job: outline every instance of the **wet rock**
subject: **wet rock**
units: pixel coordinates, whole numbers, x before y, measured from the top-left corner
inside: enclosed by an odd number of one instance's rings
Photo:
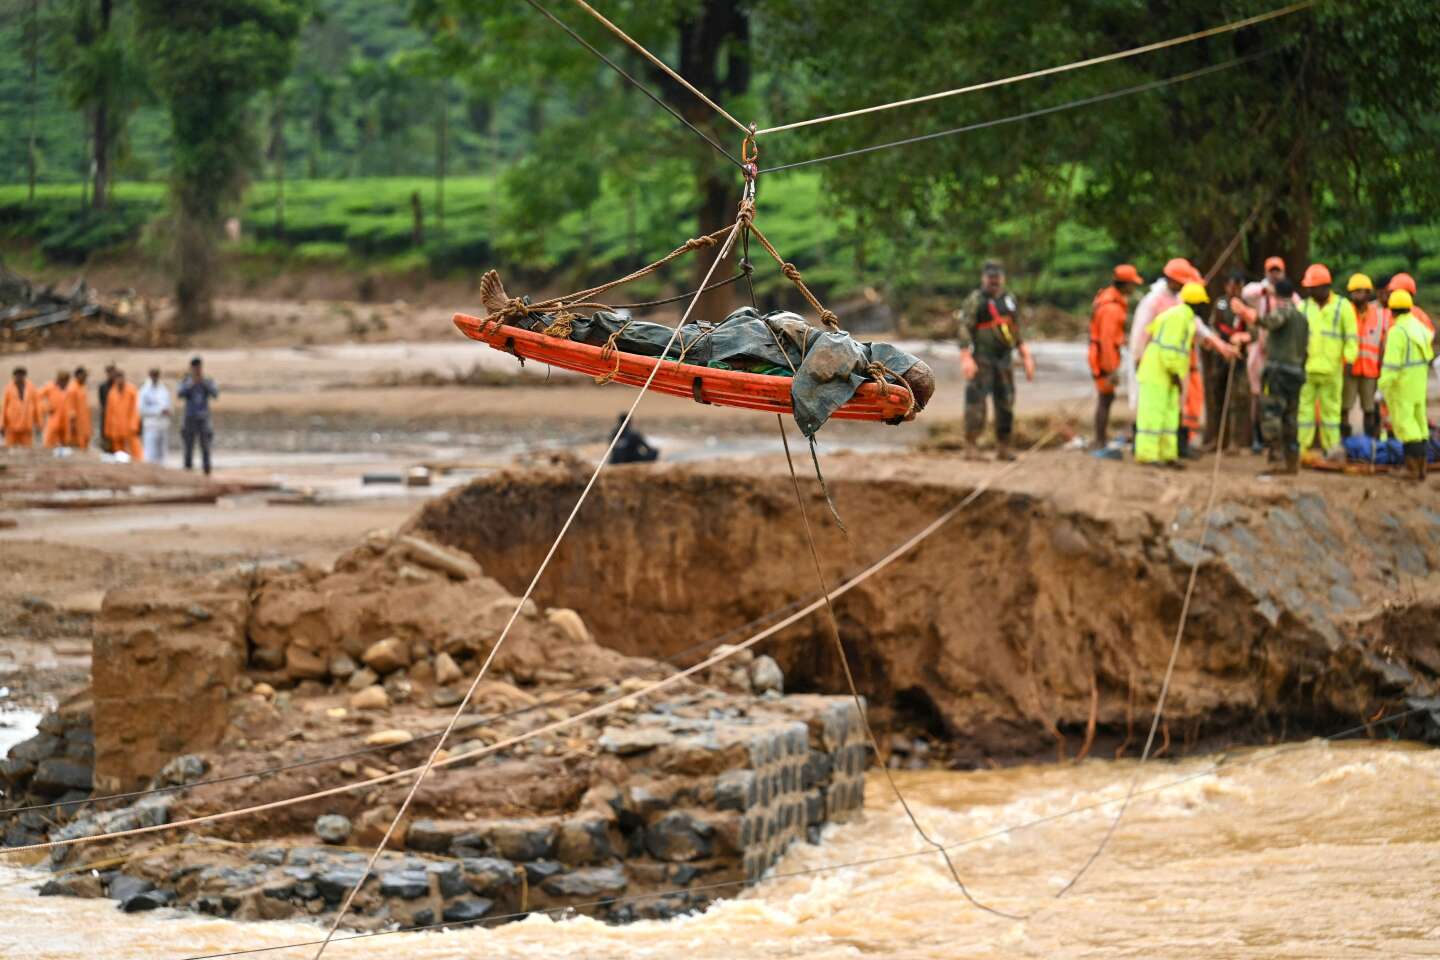
[[[186,754],[175,758],[164,766],[156,778],[157,785],[186,785],[201,779],[209,769],[209,763],[201,756],[194,754]]]
[[[362,659],[367,667],[382,675],[391,673],[409,665],[410,661],[410,652],[407,644],[396,637],[389,637],[374,643],[363,652]]]
[[[591,636],[581,617],[575,610],[566,608],[557,608],[548,611],[546,617],[547,621],[561,630],[570,642],[578,646],[591,643]]]
[[[695,860],[709,855],[712,848],[710,838],[714,832],[712,827],[680,811],[671,811],[645,828],[645,846],[648,852],[657,859],[675,862]]]
[[[394,703],[405,703],[411,700],[414,690],[414,686],[408,677],[398,671],[387,676],[383,682],[383,687]]]
[[[46,881],[39,889],[39,896],[68,896],[92,898],[101,896],[103,892],[101,883],[98,877],[89,872],[69,874]]]
[[[366,736],[364,741],[367,746],[397,746],[412,742],[413,734],[406,730],[396,728],[377,731]]]
[[[480,897],[468,897],[456,901],[445,908],[442,915],[444,921],[452,923],[461,923],[477,921],[486,916],[493,908],[494,902],[488,898]]]
[[[451,687],[439,687],[431,693],[430,699],[433,706],[441,708],[452,707],[460,703],[464,697],[461,692]]]
[[[489,832],[490,843],[501,856],[514,861],[537,860],[553,856],[558,832],[554,824],[523,820],[508,821],[498,821],[491,825]]]
[[[355,691],[362,690],[378,683],[380,679],[376,672],[366,667],[353,672],[347,682],[348,688]]]
[[[59,754],[63,748],[63,741],[61,737],[42,732],[13,746],[8,753],[8,759],[31,763],[36,765]]]
[[[291,677],[298,680],[308,679],[323,680],[328,678],[328,663],[323,655],[292,642],[286,647],[285,666],[286,673]]]
[[[605,867],[588,867],[575,870],[569,873],[549,878],[542,883],[542,889],[554,896],[591,898],[623,893],[627,886],[627,878],[621,866]]]
[[[465,829],[457,824],[440,822],[426,819],[413,821],[409,827],[405,842],[407,849],[424,852],[443,853],[448,851],[458,835]]]
[[[732,770],[724,773],[716,779],[715,796],[715,805],[718,810],[746,810],[753,801],[755,790],[755,773],[749,770]]]
[[[347,680],[355,674],[358,668],[356,662],[347,654],[342,652],[333,656],[328,663],[329,674],[337,679]]]
[[[753,691],[757,694],[762,694],[768,692],[783,693],[783,672],[774,659],[767,655],[761,655],[756,657],[750,668],[750,678]]]
[[[121,873],[109,880],[107,895],[112,899],[123,902],[133,897],[154,889],[155,885],[151,881]]]
[[[548,860],[539,860],[528,862],[523,865],[527,879],[532,884],[542,884],[547,881],[558,876],[564,872],[564,866],[556,861]]]
[[[147,911],[170,905],[176,900],[176,895],[172,890],[158,889],[153,889],[121,900],[119,907],[123,912],[130,913]]]
[[[463,678],[464,674],[453,658],[447,653],[442,652],[435,657],[434,672],[435,682],[443,686],[454,683]]]
[[[93,785],[93,772],[90,766],[63,759],[47,759],[39,764],[31,781],[32,789],[53,794],[73,790],[89,791]]]
[[[317,818],[314,825],[314,833],[324,842],[330,844],[344,844],[351,834],[352,826],[351,822],[346,816],[335,814],[326,814]]]
[[[277,866],[285,863],[287,852],[284,847],[261,847],[251,851],[248,857],[251,861],[262,864]]]
[[[403,899],[417,899],[429,893],[429,884],[426,874],[422,871],[406,871],[388,871],[380,874],[380,891],[382,895],[399,897]]]
[[[317,876],[315,882],[319,894],[328,903],[339,903],[348,893],[366,875],[363,867],[336,867],[324,871]]]
[[[376,684],[367,687],[351,695],[348,702],[351,708],[357,710],[380,710],[387,709],[390,705],[390,697],[384,688]]]
[[[564,862],[573,865],[596,863],[611,859],[615,854],[609,835],[609,821],[599,817],[585,819],[572,819],[561,823],[557,844],[557,857]]]
[[[30,761],[13,758],[0,759],[0,778],[12,783],[22,781],[27,781],[32,776],[36,769],[36,764]]]
[[[422,566],[442,572],[456,580],[466,580],[480,577],[483,573],[479,563],[470,555],[454,549],[440,546],[413,536],[402,536],[397,539],[397,543],[412,561]]]
[[[467,889],[465,874],[460,862],[453,861],[437,863],[430,863],[426,865],[426,873],[436,878],[440,895],[447,899],[464,893]]]
[[[466,884],[471,891],[482,894],[504,890],[518,883],[518,877],[513,863],[503,859],[488,857],[464,858],[460,863]]]
[[[674,738],[667,730],[657,727],[610,727],[605,729],[598,741],[602,750],[622,756],[633,755],[671,743]]]

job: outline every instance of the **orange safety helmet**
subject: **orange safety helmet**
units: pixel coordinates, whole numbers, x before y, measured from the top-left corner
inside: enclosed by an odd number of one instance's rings
[[[1130,264],[1120,264],[1115,267],[1113,273],[1113,277],[1115,281],[1130,283],[1139,285],[1144,282],[1142,277],[1134,266]]]
[[[1329,287],[1333,281],[1329,269],[1324,264],[1314,263],[1307,268],[1300,284],[1304,287]]]
[[[1270,256],[1264,262],[1264,268],[1267,272],[1273,268],[1277,268],[1283,273],[1286,269],[1286,265],[1284,259],[1278,256]]]
[[[1197,272],[1192,264],[1186,258],[1173,258],[1167,262],[1163,270],[1163,275],[1170,280],[1183,284],[1194,279]]]
[[[1405,290],[1413,297],[1417,295],[1417,287],[1415,281],[1412,276],[1407,273],[1402,272],[1394,275],[1389,282],[1388,289],[1392,291],[1397,290]]]

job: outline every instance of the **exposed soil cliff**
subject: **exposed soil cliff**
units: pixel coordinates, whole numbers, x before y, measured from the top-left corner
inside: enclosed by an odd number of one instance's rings
[[[914,552],[836,602],[841,630],[864,692],[903,721],[919,721],[962,741],[962,760],[1007,759],[1066,746],[1073,755],[1092,719],[1107,750],[1142,737],[1168,659],[1191,563],[1198,551],[1209,471],[1178,475],[1053,452],[1025,463]],[[1223,475],[1169,704],[1164,743],[1172,752],[1207,737],[1252,740],[1334,729],[1415,697],[1433,696],[1439,667],[1440,495],[1381,478],[1310,476],[1286,483],[1256,479],[1254,461],[1245,457]],[[689,468],[618,468],[604,474],[538,591],[540,602],[574,608],[616,649],[635,655],[668,656],[745,625],[817,591],[784,461],[759,460]],[[856,572],[945,510],[999,468],[950,458],[837,456],[825,463],[830,487],[849,534],[831,521],[813,476],[801,480],[830,583]],[[426,506],[411,529],[479,557],[488,573],[513,590],[528,580],[584,484],[584,475],[558,471],[489,477]],[[780,662],[792,689],[838,692],[844,682],[821,614],[780,633],[763,648]]]

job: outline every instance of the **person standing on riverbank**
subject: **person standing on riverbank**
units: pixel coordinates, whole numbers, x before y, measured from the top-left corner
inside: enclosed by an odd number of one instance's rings
[[[987,419],[987,398],[994,409],[997,461],[1014,460],[1010,448],[1013,425],[1015,392],[1012,353],[1019,352],[1028,381],[1033,381],[1035,368],[1033,358],[1018,329],[1018,305],[1014,296],[1005,289],[1006,277],[1002,264],[989,260],[983,267],[980,287],[969,295],[958,312],[955,334],[960,349],[962,372],[967,380],[964,417],[967,448],[973,455]]]
[[[0,423],[3,427],[5,447],[28,447],[33,445],[34,432],[41,427],[41,415],[38,391],[28,380],[28,370],[24,367],[15,367],[12,373],[12,382],[7,385],[0,403]]]
[[[182,424],[182,437],[184,456],[184,469],[192,471],[194,446],[198,443],[201,449],[202,467],[205,475],[209,475],[212,469],[211,448],[213,437],[213,426],[210,408],[211,401],[218,398],[218,389],[214,381],[204,375],[202,358],[196,355],[190,362],[190,370],[181,381],[176,395],[186,404]]]
[[[40,390],[40,398],[43,404],[42,416],[45,422],[43,436],[43,443],[46,448],[53,449],[68,445],[68,412],[66,397],[71,374],[66,370],[60,370],[54,379]]]
[[[1111,282],[1097,293],[1092,303],[1089,354],[1090,368],[1097,392],[1093,449],[1098,455],[1104,455],[1108,444],[1108,426],[1112,404],[1121,374],[1122,350],[1126,341],[1126,321],[1129,310],[1129,299],[1133,291],[1144,282],[1134,265],[1122,264],[1114,268]]]
[[[117,369],[114,373],[107,392],[105,414],[102,430],[110,452],[117,455],[124,454],[133,462],[143,461],[143,453],[139,438],[140,422],[137,391],[135,387],[127,382],[124,372]]]
[[[148,379],[139,392],[139,411],[141,419],[144,455],[147,462],[163,465],[166,458],[172,410],[171,398],[168,388],[161,382],[159,369],[150,369]]]
[[[84,366],[80,366],[75,369],[70,386],[66,393],[67,414],[69,427],[68,445],[77,449],[83,450],[89,446],[92,427],[92,421],[86,388],[88,373]]]

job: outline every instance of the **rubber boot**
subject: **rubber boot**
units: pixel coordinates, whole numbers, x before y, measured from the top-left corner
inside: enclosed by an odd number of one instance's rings
[[[1380,419],[1378,410],[1364,413],[1364,427],[1365,435],[1373,440],[1378,440],[1380,433]]]
[[[995,459],[998,462],[1010,462],[1016,459],[1015,455],[1011,452],[1010,445],[1008,440],[997,440]]]

